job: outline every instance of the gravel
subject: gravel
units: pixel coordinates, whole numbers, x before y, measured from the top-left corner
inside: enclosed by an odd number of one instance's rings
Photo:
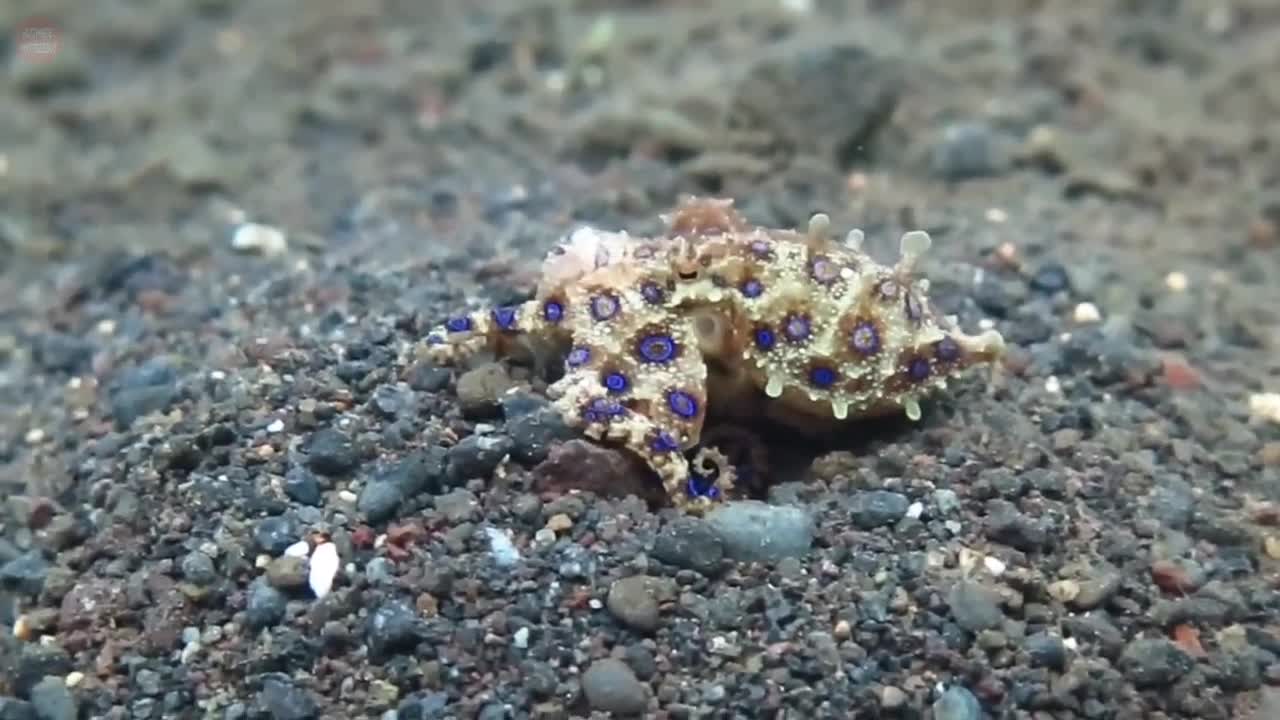
[[[1275,391],[1276,202],[1263,174],[1232,170],[1280,165],[1268,97],[1275,18],[1164,3],[1068,3],[1017,16],[904,0],[888,12],[847,14],[834,3],[795,3],[765,14],[730,3],[632,3],[622,24],[590,8],[491,2],[462,14],[397,2],[359,20],[334,2],[295,14],[273,4],[178,0],[141,13],[127,3],[49,2],[41,10],[61,41],[52,63],[22,62],[13,42],[13,82],[0,85],[6,121],[0,248],[0,718],[324,718],[811,717],[1260,720],[1280,713],[1280,595],[1273,580],[1280,555],[1280,426],[1249,412],[1250,395]],[[894,413],[814,437],[713,408],[707,428],[747,465],[740,494],[701,518],[672,511],[649,471],[630,454],[566,426],[546,390],[562,368],[553,352],[437,367],[420,356],[418,342],[449,314],[533,298],[544,252],[579,224],[651,234],[676,196],[700,188],[730,197],[753,221],[796,228],[821,209],[838,233],[859,225],[876,256],[893,257],[902,231],[926,227],[936,243],[919,268],[930,280],[930,309],[973,331],[990,323],[1010,344],[1003,368],[958,379],[912,423]],[[272,242],[236,249],[249,231]]]

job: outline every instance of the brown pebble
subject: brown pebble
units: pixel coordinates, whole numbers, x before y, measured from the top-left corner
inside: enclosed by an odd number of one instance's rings
[[[456,385],[456,390],[459,406],[464,416],[473,419],[482,419],[496,416],[500,409],[500,397],[514,385],[504,366],[498,363],[488,363],[469,370],[459,376]]]
[[[546,528],[559,533],[569,530],[573,527],[573,521],[567,514],[561,513],[550,516],[546,524]]]
[[[301,588],[307,583],[307,565],[306,560],[300,557],[286,555],[274,559],[267,565],[266,572],[267,579],[272,586],[278,589],[289,590]]]
[[[1263,445],[1258,454],[1259,460],[1264,466],[1273,467],[1280,466],[1280,441],[1270,441]]]

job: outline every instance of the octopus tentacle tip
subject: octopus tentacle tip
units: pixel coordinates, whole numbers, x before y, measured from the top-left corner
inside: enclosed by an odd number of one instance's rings
[[[545,257],[536,296],[526,304],[445,318],[424,336],[423,352],[439,362],[456,363],[483,352],[510,354],[532,346],[566,370],[546,391],[565,421],[599,442],[616,444],[639,457],[653,471],[673,508],[698,514],[731,496],[740,478],[728,459],[703,443],[707,404],[753,396],[746,415],[766,414],[804,429],[882,415],[896,407],[913,421],[922,418],[922,400],[971,367],[990,364],[994,373],[1006,341],[994,328],[966,335],[955,316],[942,316],[929,304],[929,280],[910,276],[916,262],[933,244],[928,232],[916,229],[902,234],[897,264],[883,265],[865,253],[863,230],[851,228],[840,243],[830,238],[831,220],[827,213],[813,212],[804,232],[750,225],[734,207],[732,199],[683,196],[673,209],[660,215],[667,231],[651,238],[580,226]]]

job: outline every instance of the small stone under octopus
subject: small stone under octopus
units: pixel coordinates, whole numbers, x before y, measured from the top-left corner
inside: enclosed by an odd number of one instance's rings
[[[547,256],[534,298],[526,303],[452,317],[427,336],[426,355],[440,364],[454,364],[477,352],[564,358],[565,374],[547,389],[567,423],[596,441],[617,443],[639,455],[659,477],[674,507],[700,512],[729,493],[735,476],[722,454],[702,447],[691,461],[685,454],[699,445],[709,401],[743,416],[766,417],[809,432],[843,421],[900,412],[919,420],[921,398],[974,365],[996,363],[1006,347],[997,330],[970,336],[959,329],[955,317],[938,317],[927,300],[928,280],[912,278],[913,265],[932,242],[924,231],[909,231],[901,237],[899,261],[893,266],[878,265],[862,248],[862,231],[854,229],[840,243],[829,236],[829,216],[815,213],[805,232],[751,226],[726,199],[685,198],[664,219],[666,234],[652,239],[582,227]]]

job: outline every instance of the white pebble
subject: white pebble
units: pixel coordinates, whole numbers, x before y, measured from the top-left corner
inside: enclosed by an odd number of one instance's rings
[[[301,540],[287,547],[283,554],[286,556],[295,557],[306,559],[312,550],[309,545],[305,540]]]
[[[1045,391],[1052,394],[1057,394],[1061,393],[1061,384],[1056,376],[1049,376],[1045,382]]]
[[[65,676],[64,681],[65,686],[69,688],[74,688],[80,685],[85,678],[85,674],[80,671],[72,671]]]
[[[528,647],[529,638],[530,632],[528,627],[520,627],[513,635],[513,646],[520,649],[524,649]]]
[[[987,556],[984,559],[984,565],[987,571],[993,576],[998,577],[1002,575],[1007,568],[1007,564],[995,557]]]
[[[520,553],[505,532],[493,527],[487,527],[483,529],[490,540],[490,553],[496,564],[502,567],[508,567],[516,564],[521,558]]]
[[[1089,324],[1098,322],[1101,318],[1101,313],[1095,304],[1088,302],[1082,302],[1075,307],[1074,314],[1075,322],[1081,324]]]
[[[912,503],[908,508],[906,512],[906,516],[911,519],[917,519],[922,515],[924,508],[924,504],[918,501]]]
[[[271,226],[254,223],[244,223],[237,228],[232,239],[232,247],[238,251],[247,252],[254,252],[267,256],[274,256],[284,253],[287,249],[287,240],[285,234],[277,228]]]
[[[310,559],[308,583],[317,598],[323,598],[329,593],[340,565],[340,561],[335,543],[325,542],[317,546]]]
[[[1280,423],[1280,393],[1270,392],[1272,393],[1257,393],[1250,396],[1249,405],[1251,413],[1259,417],[1275,423]]]
[[[285,426],[282,419],[276,419],[269,424],[266,429],[268,433],[276,434],[282,432]]]
[[[1168,274],[1165,279],[1166,287],[1171,290],[1177,292],[1185,291],[1188,287],[1189,283],[1187,276],[1183,273],[1179,271],[1173,271]]]

